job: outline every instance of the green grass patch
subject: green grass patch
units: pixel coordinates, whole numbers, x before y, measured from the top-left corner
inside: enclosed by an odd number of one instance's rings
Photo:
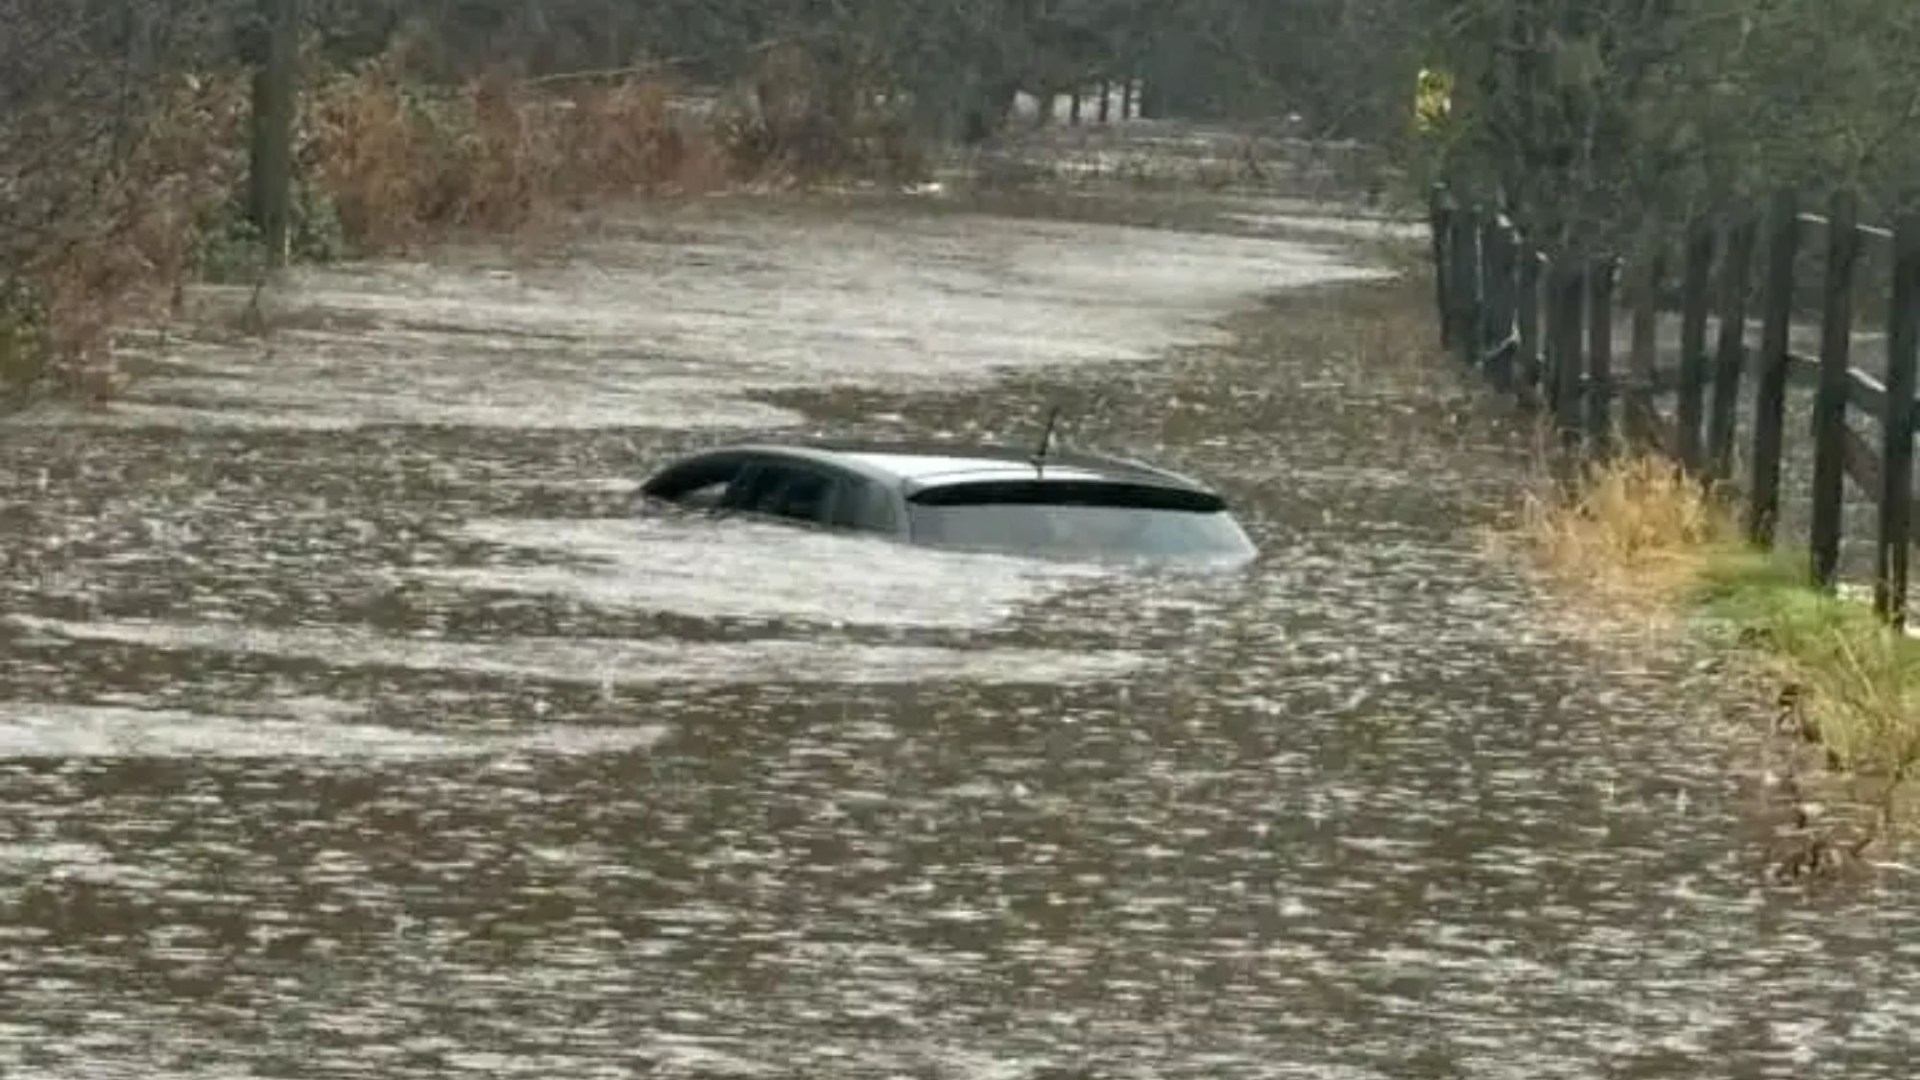
[[[1920,641],[1885,625],[1867,604],[1822,592],[1808,586],[1805,557],[1726,551],[1702,562],[1695,599],[1710,622],[1735,631],[1744,640],[1761,648],[1795,692],[1808,734],[1829,752],[1831,763],[1843,772],[1896,787],[1912,775],[1920,759]]]

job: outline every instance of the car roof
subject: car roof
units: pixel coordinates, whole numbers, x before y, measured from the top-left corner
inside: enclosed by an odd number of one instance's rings
[[[1094,453],[1052,450],[1036,469],[1033,449],[991,444],[820,440],[787,442],[754,442],[714,448],[699,456],[733,453],[752,453],[793,457],[851,470],[909,493],[962,483],[1015,479],[1026,480],[1124,483],[1212,494],[1211,489],[1191,478],[1129,459]]]

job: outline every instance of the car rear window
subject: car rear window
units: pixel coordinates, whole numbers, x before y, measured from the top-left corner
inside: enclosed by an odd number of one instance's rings
[[[910,501],[911,528],[915,541],[937,547],[1059,558],[1213,562],[1246,560],[1254,554],[1253,545],[1218,496],[1203,492],[1124,483],[1060,481],[995,481],[936,487],[917,493]]]
[[[913,494],[911,502],[923,506],[1041,505],[1115,508],[1213,513],[1227,509],[1221,497],[1204,491],[1111,481],[1015,480],[977,482],[935,486]]]

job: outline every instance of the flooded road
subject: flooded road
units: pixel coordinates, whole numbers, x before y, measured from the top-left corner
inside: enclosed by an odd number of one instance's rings
[[[1904,1077],[1920,1012],[1920,920],[1900,878],[1872,892],[1806,895],[1763,888],[1733,746],[1688,687],[1694,660],[1598,652],[1557,633],[1522,579],[1484,555],[1480,533],[1523,480],[1526,440],[1464,379],[1391,365],[1396,335],[1425,334],[1425,310],[1341,238],[1126,226],[884,206],[829,212],[726,202],[609,219],[555,251],[310,272],[276,306],[268,345],[208,333],[154,347],[149,378],[106,415],[35,414],[0,425],[0,1075],[101,1078],[362,1077]],[[631,484],[669,454],[754,430],[1028,438],[1056,400],[1068,442],[1151,457],[1215,482],[1240,505],[1263,556],[1244,574],[1134,577],[634,512]]]

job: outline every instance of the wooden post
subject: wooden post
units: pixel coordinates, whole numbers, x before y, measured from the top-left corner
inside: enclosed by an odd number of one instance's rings
[[[1745,359],[1744,343],[1750,270],[1755,242],[1756,225],[1752,218],[1744,215],[1729,230],[1721,268],[1720,327],[1707,432],[1707,476],[1716,483],[1731,478],[1738,392]]]
[[[1746,535],[1757,547],[1773,546],[1779,506],[1779,484],[1785,397],[1789,365],[1789,335],[1794,305],[1795,267],[1799,241],[1798,200],[1794,192],[1786,189],[1775,195],[1768,219],[1768,272],[1762,304],[1764,321],[1756,387],[1749,511]]]
[[[296,78],[300,0],[258,0],[262,33],[252,87],[252,123],[249,170],[249,216],[261,234],[268,268],[282,267],[287,257],[296,93]]]
[[[1558,377],[1558,359],[1563,336],[1560,328],[1563,309],[1561,298],[1563,275],[1557,262],[1548,257],[1542,269],[1541,336],[1539,399],[1542,406],[1550,416],[1557,415],[1559,382]]]
[[[1586,395],[1586,432],[1590,448],[1601,454],[1610,453],[1613,433],[1612,414],[1613,297],[1618,264],[1613,258],[1594,261],[1589,272],[1589,329]]]
[[[1699,221],[1690,230],[1686,251],[1683,282],[1679,399],[1676,414],[1677,443],[1675,449],[1682,465],[1689,470],[1698,470],[1701,464],[1701,432],[1706,370],[1706,328],[1710,271],[1714,252],[1713,233],[1706,221]]]
[[[1514,237],[1510,227],[1502,216],[1495,212],[1482,233],[1482,257],[1486,272],[1486,286],[1483,292],[1483,306],[1487,313],[1483,346],[1484,365],[1489,378],[1499,390],[1511,390],[1514,363],[1512,342],[1515,294],[1514,269]]]
[[[1480,213],[1475,241],[1479,257],[1476,289],[1479,300],[1476,323],[1474,328],[1475,352],[1473,359],[1477,367],[1484,367],[1490,356],[1494,335],[1493,327],[1497,320],[1498,290],[1496,269],[1499,221],[1499,213],[1489,208]]]
[[[1637,444],[1648,445],[1658,442],[1659,434],[1651,422],[1655,416],[1652,385],[1656,376],[1657,336],[1660,290],[1665,282],[1666,254],[1656,250],[1636,277],[1629,363],[1634,384],[1626,411],[1631,437]]]
[[[1430,228],[1434,278],[1442,348],[1451,348],[1451,308],[1449,296],[1450,249],[1453,203],[1451,194],[1444,185],[1436,183],[1430,192]]]
[[[1835,584],[1838,566],[1844,478],[1845,415],[1852,320],[1852,288],[1859,247],[1856,199],[1844,191],[1834,197],[1830,214],[1819,379],[1813,419],[1815,454],[1812,500],[1811,565],[1814,584],[1826,590]]]
[[[1451,335],[1455,350],[1463,364],[1470,365],[1478,361],[1475,355],[1480,303],[1478,293],[1479,273],[1477,213],[1469,208],[1456,207],[1452,215],[1451,248],[1451,264],[1449,272],[1449,294],[1453,306]]]
[[[1076,83],[1070,92],[1069,103],[1069,126],[1077,126],[1081,125],[1082,115],[1083,98],[1081,86]]]
[[[1111,82],[1103,78],[1099,83],[1098,122],[1103,125],[1110,122],[1111,100]]]
[[[1581,432],[1580,404],[1583,367],[1581,355],[1583,302],[1586,289],[1584,268],[1577,262],[1569,261],[1556,269],[1555,280],[1550,289],[1553,299],[1550,319],[1552,390],[1556,422],[1565,449],[1577,449]]]
[[[1920,217],[1908,212],[1896,225],[1892,291],[1888,314],[1888,344],[1885,411],[1882,418],[1883,464],[1876,558],[1875,609],[1895,627],[1905,624],[1908,590],[1909,546],[1912,542],[1913,460],[1914,455],[1916,362],[1920,362],[1920,278]]]
[[[1533,401],[1540,383],[1543,366],[1543,345],[1541,329],[1541,287],[1546,268],[1541,254],[1521,238],[1518,245],[1519,274],[1517,324],[1520,344],[1517,368],[1517,392],[1522,401]]]
[[[1136,80],[1130,76],[1122,82],[1122,96],[1120,117],[1123,121],[1132,119],[1136,100],[1135,94]]]

